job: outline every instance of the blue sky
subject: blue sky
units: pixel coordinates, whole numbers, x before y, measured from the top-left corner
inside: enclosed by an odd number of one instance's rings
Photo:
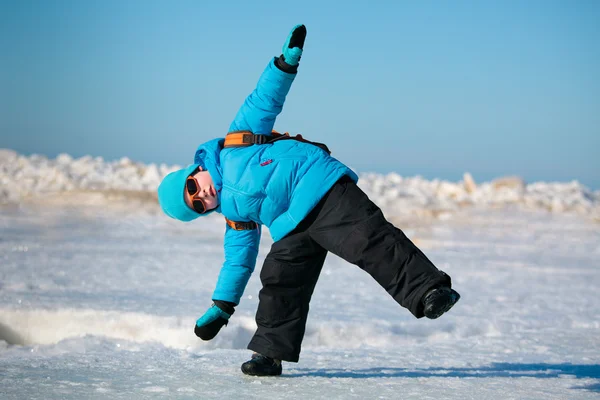
[[[303,133],[305,137],[327,143],[336,157],[360,172],[389,172],[458,181],[467,170],[479,181],[510,174],[522,175],[527,181],[577,179],[594,189],[600,188],[600,4],[596,1],[311,1],[295,2],[273,1],[0,1],[0,145],[26,154],[39,153],[53,157],[62,152],[78,157],[88,154],[111,160],[126,156],[138,161],[185,165],[191,162],[196,146],[207,140],[224,135],[237,110],[272,56],[278,55],[292,25],[306,23],[308,36],[299,74],[276,126],[277,130]]]

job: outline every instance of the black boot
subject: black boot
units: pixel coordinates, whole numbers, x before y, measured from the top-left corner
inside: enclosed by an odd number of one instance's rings
[[[460,299],[460,295],[454,290],[448,287],[445,286],[441,287],[435,287],[424,294],[422,301],[424,308],[424,315],[430,319],[436,319],[449,310]]]
[[[241,369],[243,373],[247,375],[260,376],[274,376],[281,375],[282,371],[281,361],[276,359],[271,358],[257,353],[252,354],[252,359],[242,364]]]

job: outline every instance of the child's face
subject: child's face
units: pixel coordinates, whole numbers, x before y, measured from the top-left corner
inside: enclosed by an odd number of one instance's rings
[[[188,193],[187,189],[184,189],[184,198],[187,205],[193,210],[192,200],[199,199],[204,203],[207,211],[215,208],[219,205],[218,195],[214,187],[214,184],[208,171],[203,171],[201,167],[200,167],[198,172],[190,176],[195,180],[198,187],[198,192],[192,196]]]

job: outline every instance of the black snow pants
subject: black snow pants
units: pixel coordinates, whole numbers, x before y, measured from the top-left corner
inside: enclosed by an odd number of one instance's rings
[[[451,286],[450,277],[436,268],[433,264],[401,231],[386,220],[381,211],[351,179],[345,176],[338,181],[304,220],[288,235],[274,243],[264,262],[260,276],[263,287],[259,294],[259,304],[256,316],[257,330],[247,348],[271,358],[294,362],[298,361],[309,309],[309,303],[328,251],[333,253],[366,271],[401,305],[406,308],[417,318],[423,317],[422,295],[434,286],[441,284]]]

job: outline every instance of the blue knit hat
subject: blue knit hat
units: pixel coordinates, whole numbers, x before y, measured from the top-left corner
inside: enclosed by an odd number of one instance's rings
[[[184,192],[187,178],[198,168],[199,164],[192,164],[190,166],[168,174],[162,181],[158,188],[158,200],[161,207],[165,214],[172,218],[186,222],[192,221],[201,215],[187,205],[184,198]]]

